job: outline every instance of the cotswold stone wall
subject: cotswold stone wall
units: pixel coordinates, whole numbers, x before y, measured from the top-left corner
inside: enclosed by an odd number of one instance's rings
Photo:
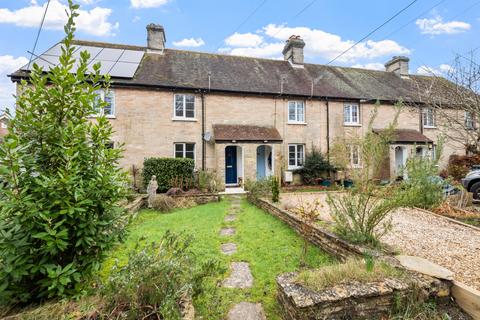
[[[174,199],[178,199],[183,198],[194,200],[197,204],[204,204],[212,202],[217,202],[220,200],[220,196],[217,194],[205,193],[207,194],[201,194],[181,195],[177,195],[173,196]]]
[[[327,320],[350,319],[381,319],[390,313],[394,304],[405,301],[408,296],[415,294],[422,300],[431,297],[448,297],[450,290],[449,283],[432,278],[413,274],[407,279],[388,278],[381,282],[361,284],[362,283],[341,284],[316,292],[310,290],[300,285],[295,282],[296,273],[286,273],[276,278],[278,287],[277,298],[283,311],[284,319],[289,320],[297,320],[318,319]]]

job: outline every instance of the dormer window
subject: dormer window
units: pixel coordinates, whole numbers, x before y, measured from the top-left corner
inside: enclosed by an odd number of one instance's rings
[[[174,119],[178,120],[182,120],[195,119],[195,96],[192,94],[175,94],[174,99]]]

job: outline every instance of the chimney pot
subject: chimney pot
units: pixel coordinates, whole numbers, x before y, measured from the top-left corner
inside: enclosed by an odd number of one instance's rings
[[[151,23],[146,26],[147,32],[147,44],[148,52],[157,53],[158,53],[162,54],[165,48],[165,44],[166,40],[165,31],[163,26],[158,24]]]
[[[305,47],[305,43],[300,36],[292,35],[286,42],[285,46],[282,52],[284,56],[284,61],[289,61],[292,65],[297,66],[303,66],[304,60],[303,48]]]
[[[409,72],[409,58],[405,56],[395,56],[385,64],[386,71],[388,72],[392,72],[399,76],[408,76]]]

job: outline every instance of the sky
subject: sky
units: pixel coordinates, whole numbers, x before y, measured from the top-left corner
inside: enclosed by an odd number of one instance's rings
[[[168,47],[187,50],[280,59],[285,40],[292,35],[299,35],[305,40],[305,61],[309,63],[328,63],[412,2],[411,0],[232,0],[76,0],[81,5],[77,22],[77,39],[140,45],[146,45],[146,25],[151,22],[164,25]],[[410,57],[410,73],[445,75],[452,68],[451,64],[456,54],[467,55],[480,53],[480,0],[418,0],[401,14],[366,39],[331,63],[333,65],[358,67],[383,70],[385,62],[395,55],[404,55]],[[14,106],[14,86],[6,75],[27,63],[35,40],[47,0],[0,0],[0,109]],[[67,0],[51,0],[35,52],[38,55],[62,39]]]

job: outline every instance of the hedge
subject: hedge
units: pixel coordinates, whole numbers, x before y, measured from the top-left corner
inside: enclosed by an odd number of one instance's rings
[[[145,188],[147,187],[152,175],[156,175],[158,184],[158,192],[164,192],[173,187],[179,187],[173,185],[175,180],[178,182],[179,180],[188,181],[193,181],[194,165],[194,160],[183,158],[145,158],[143,166],[143,183]]]

